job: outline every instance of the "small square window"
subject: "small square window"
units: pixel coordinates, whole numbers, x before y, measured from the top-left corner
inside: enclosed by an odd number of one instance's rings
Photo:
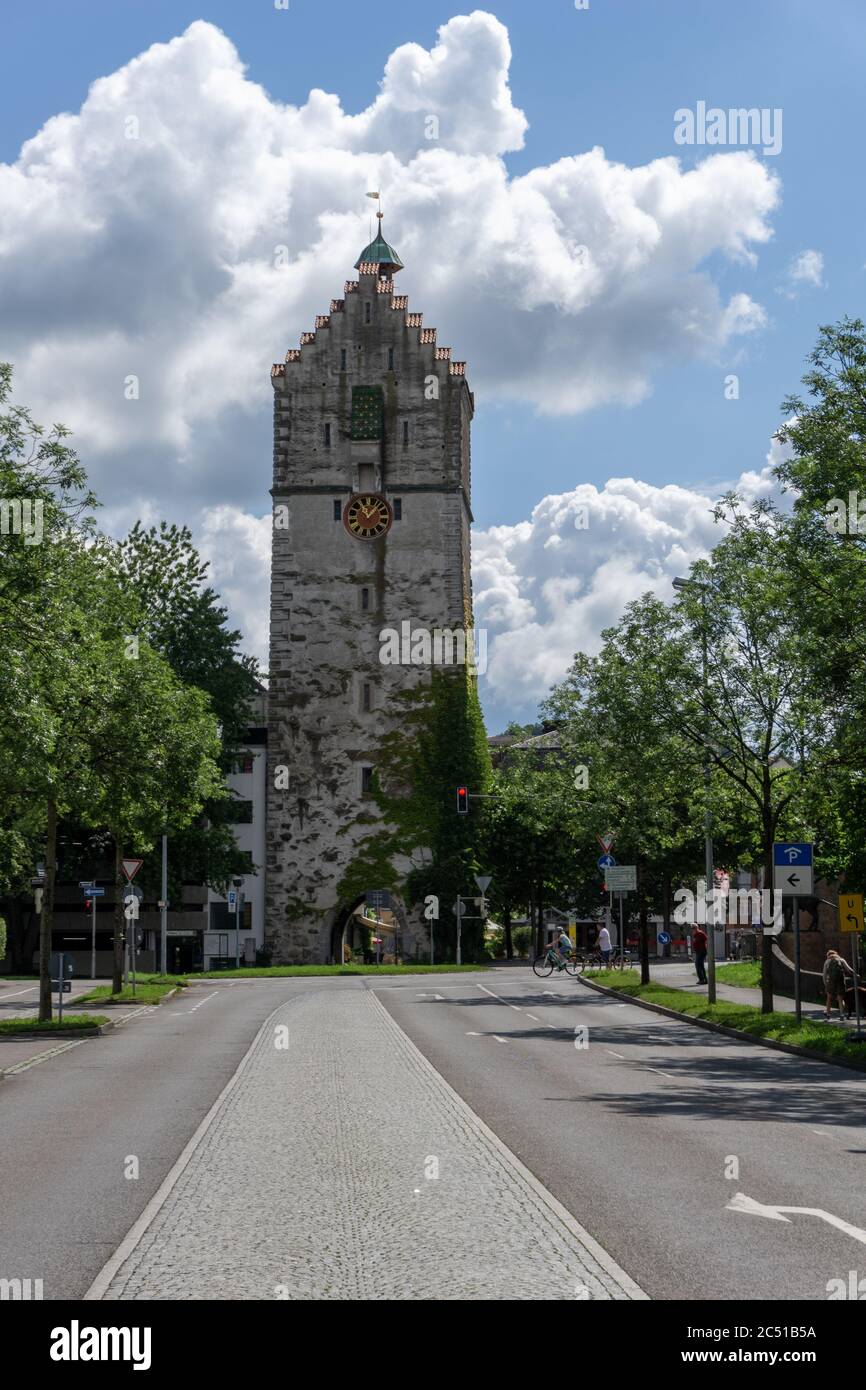
[[[342,514],[342,503],[340,498],[333,498],[333,520],[340,521]]]
[[[346,349],[341,349],[340,354],[340,370],[345,372],[347,364],[347,353]]]
[[[372,790],[372,786],[373,768],[369,766],[365,766],[361,768],[361,786],[362,794],[369,794]]]
[[[331,445],[331,425],[329,421],[324,424],[324,446],[329,449]]]
[[[394,520],[397,521],[402,520],[402,498],[395,498],[393,501],[393,510]]]
[[[251,774],[253,771],[254,757],[250,754],[240,756],[238,771],[243,774]]]

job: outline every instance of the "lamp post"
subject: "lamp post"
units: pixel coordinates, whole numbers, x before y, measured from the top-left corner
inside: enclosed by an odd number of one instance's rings
[[[711,762],[709,742],[709,702],[706,597],[711,585],[702,581],[677,577],[673,581],[673,586],[679,590],[695,589],[700,591],[702,608],[702,672],[705,758],[704,765],[705,809],[704,819],[705,839],[705,872],[707,905],[712,904],[711,919],[709,923],[708,940],[707,977],[708,1003],[716,1003],[715,902],[714,892],[711,793]]]
[[[235,916],[236,938],[236,970],[240,965],[239,942],[240,920],[240,891],[243,884],[243,879],[239,877],[234,877],[232,881],[235,891]]]

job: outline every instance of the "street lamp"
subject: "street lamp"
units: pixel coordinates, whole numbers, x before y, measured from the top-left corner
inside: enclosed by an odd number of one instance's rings
[[[714,910],[715,896],[710,897],[714,885],[711,800],[711,766],[709,735],[709,709],[706,596],[712,585],[702,581],[678,577],[673,579],[673,586],[679,590],[695,589],[700,591],[702,608],[702,678],[705,731],[704,740],[706,752],[704,764],[705,808],[704,826],[705,830],[705,873],[707,902],[712,901]],[[713,909],[708,936],[708,969],[707,973],[708,1003],[714,1004],[716,1000],[715,913]]]

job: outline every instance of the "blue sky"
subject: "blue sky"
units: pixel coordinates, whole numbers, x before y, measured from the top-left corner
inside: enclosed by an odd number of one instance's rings
[[[703,100],[710,106],[782,109],[783,150],[762,162],[781,180],[781,200],[768,219],[773,238],[753,246],[754,266],[712,251],[701,265],[723,298],[743,292],[763,308],[765,321],[757,330],[732,338],[714,353],[677,352],[655,362],[645,398],[630,406],[608,399],[588,409],[550,416],[534,401],[480,397],[473,438],[473,505],[478,529],[524,523],[542,498],[588,482],[602,490],[610,478],[632,477],[658,488],[674,483],[712,495],[744,471],[763,467],[782,398],[797,386],[819,324],[862,311],[866,250],[866,189],[862,175],[863,91],[866,7],[856,0],[729,0],[724,4],[696,4],[691,0],[593,0],[584,12],[568,0],[503,1],[488,8],[507,27],[512,51],[509,79],[512,102],[530,122],[523,149],[506,149],[501,156],[512,177],[601,145],[609,161],[633,168],[673,155],[689,170],[714,151],[674,144],[674,112]],[[20,146],[57,112],[78,112],[93,79],[112,73],[157,42],[178,36],[197,18],[215,24],[232,40],[251,78],[279,102],[302,105],[314,86],[337,93],[347,115],[365,110],[374,99],[388,55],[405,42],[432,48],[438,27],[472,6],[410,3],[372,8],[333,0],[292,0],[286,13],[269,4],[134,0],[118,3],[45,1],[6,9],[0,68],[0,161],[15,162]],[[794,284],[788,276],[793,261],[808,250],[824,259],[818,274]],[[496,697],[495,718],[530,712],[531,697],[511,704]],[[424,306],[425,267],[407,264],[415,300]],[[730,371],[739,376],[739,400],[726,400],[722,383]],[[462,355],[458,332],[442,322],[443,339]],[[285,346],[309,323],[286,321]],[[400,226],[392,218],[385,228],[400,249]]]

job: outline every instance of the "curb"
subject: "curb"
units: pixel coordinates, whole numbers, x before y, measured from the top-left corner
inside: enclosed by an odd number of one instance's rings
[[[103,1035],[115,1027],[114,1022],[109,1021],[100,1025],[90,1025],[79,1028],[73,1028],[41,1031],[33,1030],[23,1030],[19,1032],[4,1031],[0,1037],[16,1039],[39,1039],[62,1040]]]
[[[581,984],[597,992],[679,1021],[685,1022],[743,1043],[752,1043],[774,1050],[866,1073],[866,1056],[861,1060],[832,1056],[797,1045],[783,1043],[733,1029],[726,1026],[635,997],[585,979],[582,973],[578,978]]]

